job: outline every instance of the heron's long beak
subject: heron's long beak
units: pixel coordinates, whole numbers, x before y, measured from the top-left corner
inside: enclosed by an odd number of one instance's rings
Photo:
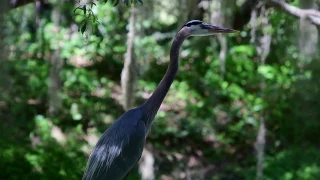
[[[208,24],[202,26],[204,27],[202,28],[206,29],[211,32],[216,33],[235,33],[239,31],[233,29],[222,27],[215,26]]]

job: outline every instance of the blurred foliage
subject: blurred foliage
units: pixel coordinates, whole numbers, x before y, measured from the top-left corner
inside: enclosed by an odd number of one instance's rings
[[[80,5],[74,9],[74,13],[78,12],[81,14],[75,14],[78,16],[80,15],[81,21],[79,22],[78,23],[79,26],[78,31],[82,33],[82,34],[86,31],[88,26],[94,27],[95,26],[100,23],[99,22],[97,18],[97,17],[92,10],[93,6],[96,6],[96,3],[92,2],[88,2],[90,3],[84,5]],[[131,4],[133,5],[138,3],[142,5],[143,4],[142,0],[122,0],[123,3],[128,6]],[[110,1],[113,6],[117,6],[119,4],[120,0],[110,0]],[[98,2],[107,3],[108,1],[109,0],[98,0]]]
[[[206,179],[255,179],[255,156],[254,147],[259,117],[264,113],[268,130],[267,136],[265,170],[265,179],[292,179],[312,180],[320,179],[319,128],[320,128],[319,63],[320,54],[316,55],[311,63],[302,68],[298,66],[297,32],[298,22],[293,18],[276,11],[270,15],[272,38],[271,52],[263,66],[257,59],[256,47],[250,42],[250,30],[245,28],[238,34],[228,36],[229,49],[227,55],[225,76],[222,77],[218,58],[219,48],[211,46],[210,38],[188,38],[181,49],[180,70],[155,120],[147,141],[152,144],[156,162],[156,178],[161,179],[162,175],[173,175],[176,171],[183,172],[190,159],[195,158],[201,165],[189,168],[194,170],[212,166],[216,167],[206,174]],[[100,136],[111,123],[123,113],[121,106],[120,76],[125,50],[129,9],[111,7],[120,1],[112,1],[112,3],[91,5],[89,9],[71,4],[60,5],[63,10],[62,21],[58,27],[51,20],[52,7],[47,10],[35,29],[33,6],[28,6],[13,10],[6,16],[6,23],[4,43],[8,52],[7,60],[1,63],[1,71],[6,73],[6,78],[2,78],[0,89],[0,116],[1,122],[0,155],[0,179],[81,179],[90,151],[94,145],[94,139]],[[135,49],[139,65],[138,103],[143,103],[147,94],[152,93],[165,72],[168,63],[170,43],[180,25],[179,18],[167,12],[165,7],[156,4],[161,11],[152,12],[152,16],[141,12],[146,9],[140,9],[140,20],[136,25],[138,32],[135,38]],[[62,107],[55,117],[48,117],[48,79],[50,68],[49,60],[53,52],[59,49],[65,65],[60,73],[62,80]],[[164,12],[173,17],[171,23],[160,20]],[[260,88],[261,78],[265,79],[266,86],[262,98]],[[127,179],[140,179],[136,168]],[[83,23],[90,22],[92,28],[83,28]],[[88,34],[83,35],[84,29]]]

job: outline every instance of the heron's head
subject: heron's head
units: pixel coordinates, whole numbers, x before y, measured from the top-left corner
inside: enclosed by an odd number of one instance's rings
[[[188,34],[188,36],[206,36],[213,35],[219,33],[233,33],[237,32],[236,30],[228,28],[220,27],[211,25],[206,23],[199,20],[191,20],[182,27],[182,29],[186,31]]]

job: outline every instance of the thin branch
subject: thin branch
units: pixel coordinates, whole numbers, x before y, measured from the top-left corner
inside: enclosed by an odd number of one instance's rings
[[[284,1],[276,0],[266,0],[266,2],[270,5],[281,9],[287,13],[294,16],[299,19],[304,18],[308,20],[313,24],[319,27],[320,27],[320,11],[318,11],[314,9],[301,9],[294,6],[288,4]]]

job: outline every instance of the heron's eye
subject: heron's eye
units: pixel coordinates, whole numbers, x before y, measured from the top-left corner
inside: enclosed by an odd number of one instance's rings
[[[201,29],[208,29],[208,28],[205,24],[201,24],[199,25]]]

